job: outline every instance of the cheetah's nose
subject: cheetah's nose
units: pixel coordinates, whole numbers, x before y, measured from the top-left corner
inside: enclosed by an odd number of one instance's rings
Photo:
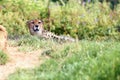
[[[34,26],[38,28],[38,25],[36,25]]]

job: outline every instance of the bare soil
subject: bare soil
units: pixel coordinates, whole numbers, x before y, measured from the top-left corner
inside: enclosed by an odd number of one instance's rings
[[[15,69],[22,68],[33,68],[38,65],[39,65],[44,61],[40,59],[41,50],[40,50],[29,52],[25,53],[27,52],[19,52],[18,49],[20,47],[15,47],[9,46],[8,49],[8,54],[10,59],[8,63],[4,65],[0,65],[0,80],[6,80],[9,74],[11,74],[17,70]]]

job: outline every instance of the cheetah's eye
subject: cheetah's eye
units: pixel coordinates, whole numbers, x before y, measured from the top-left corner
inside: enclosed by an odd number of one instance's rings
[[[39,22],[39,24],[43,22],[39,21],[38,24]]]

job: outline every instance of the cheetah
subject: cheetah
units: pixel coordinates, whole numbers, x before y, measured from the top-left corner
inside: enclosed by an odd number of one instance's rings
[[[43,21],[38,19],[34,19],[34,20],[27,21],[27,25],[29,29],[30,34],[41,38],[50,39],[54,39],[58,41],[68,41],[73,42],[76,40],[74,38],[67,36],[61,35],[57,35],[51,32],[44,29]]]

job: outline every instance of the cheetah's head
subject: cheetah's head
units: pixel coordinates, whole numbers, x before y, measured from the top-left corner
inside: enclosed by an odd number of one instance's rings
[[[31,20],[27,22],[28,27],[31,34],[32,35],[37,35],[35,34],[40,35],[41,35],[44,29],[43,28],[43,24],[42,20],[34,19],[35,20]]]

